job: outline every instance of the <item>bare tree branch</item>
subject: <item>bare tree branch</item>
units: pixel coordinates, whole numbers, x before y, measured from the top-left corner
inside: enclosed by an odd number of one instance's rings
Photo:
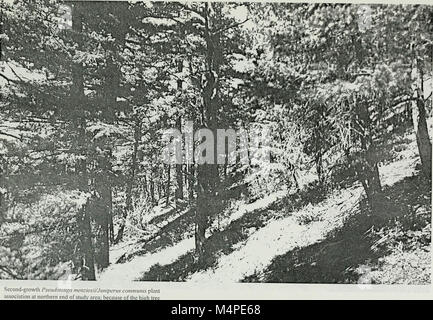
[[[216,34],[224,32],[228,30],[239,26],[245,23],[250,20],[250,18],[246,18],[244,21],[233,24],[224,28],[219,29],[213,32],[213,34]]]

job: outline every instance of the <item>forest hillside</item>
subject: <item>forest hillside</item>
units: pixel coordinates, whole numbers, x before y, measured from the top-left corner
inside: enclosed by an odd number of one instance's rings
[[[263,3],[18,0],[0,1],[0,279],[69,279],[91,281],[289,282],[318,283],[430,283],[432,124],[433,7],[420,5],[384,5]]]

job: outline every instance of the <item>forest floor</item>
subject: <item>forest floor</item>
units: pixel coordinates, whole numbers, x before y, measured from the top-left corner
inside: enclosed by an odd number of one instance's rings
[[[392,136],[393,142],[381,148],[382,161],[379,169],[385,197],[383,204],[376,212],[369,211],[361,184],[354,182],[334,190],[321,197],[315,197],[315,192],[307,187],[299,193],[288,196],[283,192],[273,194],[251,203],[235,203],[211,226],[205,248],[206,256],[199,260],[194,253],[193,214],[190,209],[178,210],[158,207],[147,222],[153,229],[149,234],[137,240],[122,243],[112,248],[112,265],[100,275],[100,280],[118,281],[131,280],[211,282],[295,282],[318,283],[395,283],[426,284],[430,283],[431,201],[431,184],[420,176],[417,149],[414,134],[408,130]]]

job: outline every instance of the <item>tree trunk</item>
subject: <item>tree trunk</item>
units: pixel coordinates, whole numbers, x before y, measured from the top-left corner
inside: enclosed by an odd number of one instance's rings
[[[357,159],[354,160],[355,166],[355,171],[357,178],[361,183],[366,193],[367,198],[371,211],[379,213],[380,209],[383,205],[382,187],[381,185],[378,167],[377,151],[375,145],[372,125],[367,103],[360,101],[356,108],[356,114],[357,120],[354,125],[359,133],[359,137],[361,145],[361,152],[357,155]]]
[[[170,195],[171,179],[171,166],[169,163],[167,166],[167,174],[166,191],[166,195],[165,193],[166,201],[166,206],[169,206]]]
[[[365,159],[362,159],[358,166],[357,173],[358,180],[360,181],[366,193],[367,199],[371,210],[378,213],[378,209],[383,205],[382,189],[380,181],[378,166],[376,162],[369,160],[368,154],[373,152],[369,150]]]
[[[195,180],[194,165],[192,164],[188,166],[188,197],[191,202],[194,198],[194,182]]]
[[[153,177],[153,173],[151,173],[150,186],[149,185],[150,193],[150,199],[151,197],[152,206],[155,205],[156,201],[155,196],[155,185]]]
[[[4,191],[5,187],[4,183],[5,179],[4,174],[6,170],[2,167],[6,166],[4,165],[2,156],[0,154],[0,228],[6,216],[6,191]]]
[[[175,193],[176,200],[181,199],[183,199],[183,179],[182,164],[176,164],[176,195]],[[178,79],[177,82],[177,88],[179,95],[181,94],[182,90],[183,83],[182,79]],[[180,59],[177,62],[177,68],[179,73],[182,73],[183,69],[183,61],[184,60]],[[179,131],[180,133],[182,129],[182,121],[181,116],[179,116],[176,122],[176,126]]]
[[[324,172],[323,163],[323,157],[320,149],[316,155],[315,159],[316,169],[318,177],[319,185],[323,186],[325,182]]]
[[[424,101],[419,98],[417,99],[418,117],[416,131],[416,139],[422,165],[422,172],[426,178],[431,179],[432,173],[432,146],[428,132],[428,128],[426,118],[426,114]]]
[[[319,185],[323,186],[325,182],[325,175],[323,163],[323,147],[322,143],[323,139],[321,139],[322,132],[320,131],[321,125],[320,126],[320,121],[316,121],[316,129],[314,133],[315,153],[315,162]],[[320,119],[324,118],[321,112],[321,109],[319,109],[320,115]]]
[[[115,235],[114,227],[113,216],[113,212],[112,210],[110,217],[109,225],[109,229],[110,243],[113,244],[116,242]],[[112,198],[111,201],[112,203]]]
[[[85,158],[77,161],[75,165],[78,185],[79,190],[88,194],[88,178],[86,158],[87,155],[85,151],[87,146],[86,131],[86,122],[84,110],[85,101],[84,86],[83,65],[75,63],[72,67],[72,76],[71,99],[77,104],[75,116],[73,120],[77,136],[77,143],[79,150],[83,150],[78,154]],[[94,250],[90,214],[88,209],[89,201],[88,199],[81,209],[78,216],[78,226],[80,234],[81,267],[80,271],[82,280],[96,280],[95,271]],[[75,33],[76,38],[75,40],[79,47],[82,45],[81,37],[83,20],[82,11],[84,9],[80,3],[75,3],[72,12],[72,28]]]
[[[148,189],[147,175],[145,174],[144,173],[143,180],[142,191],[142,195],[143,199],[148,199],[149,194]],[[140,162],[142,160],[141,158]]]
[[[157,186],[156,184],[157,189],[158,199],[157,198],[158,203],[159,203],[163,196],[163,173],[162,175],[163,169],[161,169],[159,175],[159,180],[157,182]]]
[[[118,234],[116,238],[116,243],[120,242],[123,238],[126,221],[128,215],[133,209],[133,191],[135,178],[137,169],[138,151],[139,144],[141,140],[141,121],[138,119],[136,119],[134,127],[134,141],[131,165],[130,169],[130,173],[126,190],[126,202],[125,209],[123,213],[123,221],[119,229]]]
[[[97,193],[97,215],[95,218],[97,223],[96,252],[96,261],[98,266],[101,270],[109,266],[109,250],[110,246],[109,237],[109,231],[112,212],[112,163],[113,157],[112,142],[110,137],[99,138],[99,142],[101,151],[98,156],[97,165],[97,172],[95,182]],[[119,52],[119,48],[123,48],[128,27],[125,23],[119,22],[114,29],[114,40],[106,53],[106,65],[103,71],[104,80],[102,93],[102,99],[105,103],[100,106],[102,111],[102,120],[111,125],[115,125],[116,121],[117,99],[122,73],[114,58]],[[116,7],[108,5],[107,14]]]
[[[204,37],[206,44],[206,69],[205,78],[202,84],[203,114],[202,121],[202,126],[213,131],[215,137],[217,136],[216,131],[218,127],[217,118],[218,109],[220,105],[219,90],[219,84],[218,80],[222,56],[222,51],[219,33],[213,33],[213,22],[214,18],[211,13],[216,11],[212,9],[213,3],[204,3],[204,14],[205,20]],[[214,164],[197,164],[197,187],[195,239],[196,249],[199,259],[203,258],[205,254],[204,250],[205,236],[206,230],[210,219],[218,209],[220,204],[217,198],[216,192],[219,176],[217,162],[217,142],[214,138]]]
[[[182,169],[183,165],[181,164],[176,164],[176,200],[181,199],[183,199],[183,174]],[[180,132],[181,129],[181,118],[179,117],[177,121],[177,127]]]
[[[95,188],[97,192],[94,205],[94,217],[96,224],[96,243],[95,254],[96,252],[95,260],[99,270],[101,270],[109,266],[109,249],[110,245],[109,240],[109,232],[110,218],[112,214],[112,190],[110,178],[111,166],[111,151],[106,155],[102,155],[98,160],[98,172],[95,178]]]
[[[81,276],[82,280],[96,280],[95,269],[95,263],[94,250],[92,236],[91,224],[88,206],[87,202],[80,211],[80,215],[79,219],[80,221],[79,226],[81,233],[80,237],[81,239],[81,249],[83,253],[81,269]]]
[[[418,68],[419,74],[419,87],[416,91],[416,99],[414,103],[413,110],[413,115],[412,115],[416,137],[417,144],[421,161],[422,167],[422,173],[427,179],[431,179],[432,171],[432,145],[430,140],[426,118],[426,111],[424,99],[423,94],[424,89],[422,68],[420,67]]]
[[[6,208],[5,203],[4,196],[2,190],[0,190],[0,228],[5,218],[5,211],[6,213],[5,206]],[[1,179],[1,175],[0,177]]]

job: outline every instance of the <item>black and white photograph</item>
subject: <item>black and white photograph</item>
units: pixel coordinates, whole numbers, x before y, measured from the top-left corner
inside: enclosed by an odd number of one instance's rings
[[[431,285],[433,81],[433,6],[409,4],[235,2],[0,0],[0,280],[51,280],[69,282],[93,281],[103,283],[170,282],[198,284],[278,284]]]

